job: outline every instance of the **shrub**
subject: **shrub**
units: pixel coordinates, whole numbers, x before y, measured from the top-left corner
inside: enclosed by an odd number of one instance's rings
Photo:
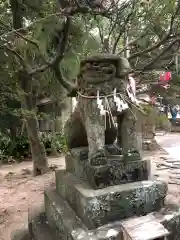
[[[12,145],[10,151],[10,155],[17,159],[24,158],[26,158],[30,153],[29,143],[28,138],[27,136],[18,136],[12,141]]]
[[[51,148],[54,147],[58,153],[66,152],[67,150],[65,136],[62,134],[57,134],[54,138],[53,135],[49,133],[48,134],[43,133],[41,136],[41,139],[44,145],[47,152],[47,154],[51,152]]]
[[[7,163],[9,158],[11,157],[17,160],[18,161],[23,161],[21,160],[27,157],[31,154],[30,152],[29,141],[27,136],[18,136],[14,139],[12,140],[7,136],[0,133],[0,162],[5,163]],[[65,138],[63,134],[59,134],[54,137],[49,132],[48,134],[44,133],[41,136],[41,140],[43,143],[45,147],[47,155],[49,155],[52,151],[53,146],[59,154],[67,151],[66,142]]]
[[[156,126],[157,129],[161,129],[166,131],[170,131],[171,128],[171,124],[169,120],[164,114],[161,114],[157,116],[155,120]]]
[[[7,163],[8,163],[8,161],[9,157],[5,154],[3,150],[0,150],[0,164]]]
[[[171,129],[171,124],[168,118],[165,114],[161,113],[159,113],[158,109],[157,109],[154,107],[149,105],[145,105],[144,107],[143,105],[143,109],[147,117],[153,121],[151,122],[154,122],[156,129],[158,129],[168,131]]]

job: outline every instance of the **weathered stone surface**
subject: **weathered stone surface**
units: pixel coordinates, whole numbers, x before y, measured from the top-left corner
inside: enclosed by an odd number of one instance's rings
[[[91,61],[87,59],[81,62],[80,71],[77,77],[76,83],[78,91],[78,101],[75,109],[65,127],[65,133],[69,150],[77,147],[88,146],[88,155],[89,163],[94,166],[106,165],[107,161],[104,149],[105,144],[113,144],[117,135],[117,142],[121,147],[122,145],[123,153],[127,153],[131,149],[135,149],[139,152],[139,147],[137,133],[135,113],[134,104],[136,106],[135,91],[127,77],[125,77],[124,73],[128,73],[131,68],[127,59],[107,54],[107,56],[101,56],[103,57],[92,56]],[[122,104],[117,105],[114,96],[115,89],[116,89],[118,98]],[[117,116],[117,131],[112,116]],[[101,111],[99,103],[97,106],[97,100],[101,99]]]
[[[78,237],[84,240],[96,239],[97,238],[93,238],[92,233],[90,233],[86,227],[76,215],[73,211],[65,201],[57,195],[55,191],[49,191],[45,192],[45,201],[46,211],[48,222],[50,226],[58,231],[60,236],[62,236],[62,239],[78,239]]]
[[[89,229],[92,229],[108,223],[114,221],[122,219],[133,216],[134,214],[138,215],[142,215],[148,213],[152,211],[159,210],[163,206],[166,193],[167,189],[167,185],[163,182],[159,181],[150,182],[152,181],[145,181],[118,185],[97,190],[93,190],[90,188],[76,177],[69,173],[64,171],[58,171],[56,174],[56,184],[58,193],[65,199],[68,201],[71,206],[78,214]]]
[[[80,219],[76,216],[74,212],[64,200],[59,196],[57,194],[55,191],[49,191],[45,193],[45,198],[46,210],[48,221],[52,228],[58,230],[59,234],[63,236],[62,240],[63,239],[82,240],[123,240],[121,237],[121,225],[119,221],[107,224],[96,229],[92,230],[88,230],[84,225]]]
[[[76,148],[78,149],[73,149],[72,154],[66,155],[66,170],[74,174],[79,178],[88,183],[92,188],[96,189],[119,184],[124,183],[133,182],[137,181],[148,180],[149,172],[149,160],[142,160],[140,161],[138,156],[129,156],[129,158],[123,159],[122,155],[112,155],[107,153],[107,161],[108,159],[107,165],[103,166],[93,166],[88,162],[87,157],[87,148]]]
[[[87,234],[87,229],[86,227],[76,215],[68,205],[67,202],[63,201],[56,193],[55,191],[46,191],[45,194],[45,203],[46,213],[49,225],[52,227],[56,227],[56,228],[61,236],[65,238],[63,239],[74,239],[73,237],[81,233],[82,239],[87,239],[84,237],[88,237]]]
[[[63,238],[60,238],[58,231],[56,231],[48,225],[48,223],[47,219],[45,215],[45,212],[41,212],[42,209],[38,207],[38,208],[33,209],[35,208],[30,209],[30,212],[31,218],[29,218],[29,225],[30,227],[29,232],[31,232],[30,240],[60,240]],[[35,212],[36,210],[36,214]],[[18,240],[20,240],[19,238]],[[27,240],[26,238],[25,240]]]
[[[28,227],[30,238],[31,239],[35,238],[34,237],[33,228],[33,224],[34,222],[38,222],[42,215],[42,218],[44,218],[44,211],[45,213],[44,206],[44,202],[42,202],[38,204],[32,208],[29,208],[28,211]]]
[[[88,240],[123,240],[121,228],[121,221],[116,221],[100,227],[93,230],[88,230],[82,223],[80,219],[76,217],[76,216],[68,204],[65,203],[62,198],[57,195],[55,191],[49,191],[51,192],[46,192],[45,197],[46,209],[49,222],[54,230],[57,228],[60,233],[64,232],[63,239],[74,239],[79,240],[77,239]],[[178,208],[170,205],[167,205],[159,211],[151,213],[149,214],[152,215],[160,222],[169,230],[171,234],[166,238],[169,240],[180,240],[180,212]]]
[[[78,111],[74,110],[76,111],[72,114],[70,121],[69,119],[65,126],[67,127],[68,125],[68,133],[66,132],[68,134],[67,141],[67,145],[69,149],[75,148],[78,147],[88,147],[87,135],[86,130],[81,120],[81,119],[79,111]],[[106,127],[105,134],[105,144],[113,144],[116,138],[117,134],[117,130],[115,126],[111,126],[110,128],[109,123]],[[109,120],[107,117],[107,122],[108,124]]]

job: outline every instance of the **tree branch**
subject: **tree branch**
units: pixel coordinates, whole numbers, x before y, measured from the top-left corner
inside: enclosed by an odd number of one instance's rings
[[[101,29],[100,25],[95,15],[94,18],[96,20],[99,34],[101,42],[102,46],[104,42],[104,37],[102,32]]]
[[[29,73],[31,75],[32,75],[36,74],[40,72],[44,72],[47,68],[51,67],[58,65],[61,60],[63,59],[65,50],[68,40],[69,31],[70,23],[70,17],[69,17],[64,21],[64,25],[61,33],[61,37],[60,41],[58,45],[57,52],[56,56],[50,61],[46,64],[31,70]]]
[[[1,50],[2,49],[6,48],[5,49],[10,52],[14,55],[19,59],[21,64],[26,71],[28,72],[28,68],[29,68],[25,61],[25,59],[17,52],[11,48],[9,47],[5,44],[1,45],[0,46]]]
[[[131,55],[128,59],[129,60],[130,60],[144,54],[145,53],[147,53],[154,50],[159,47],[168,40],[168,39],[170,35],[170,33],[169,33],[165,36],[163,37],[165,38],[163,38],[157,43],[153,46],[150,47],[138,52]]]
[[[180,41],[180,38],[176,39],[172,42],[160,53],[153,59],[147,64],[143,67],[143,70],[149,69],[149,67],[153,65],[158,59],[159,61],[159,58],[163,56],[175,43]]]
[[[52,70],[53,70],[54,73],[56,78],[59,82],[68,92],[69,93],[68,96],[75,97],[77,94],[77,89],[76,85],[75,85],[68,81],[63,77],[58,65],[55,65]]]
[[[61,9],[60,10],[60,11],[56,13],[50,14],[46,16],[43,18],[38,19],[33,22],[27,26],[24,27],[22,26],[18,28],[14,28],[13,30],[6,33],[0,35],[1,38],[11,34],[18,31],[19,32],[20,32],[27,29],[31,28],[34,24],[38,23],[54,16],[59,16],[63,15],[67,17],[69,17],[73,16],[77,14],[85,14],[98,15],[103,16],[108,18],[110,17],[112,13],[105,10],[93,9],[89,7],[85,6],[81,6],[79,7],[77,6],[69,8]],[[16,0],[10,0],[13,2],[18,1]]]
[[[168,33],[157,43],[155,45],[138,52],[133,54],[129,57],[129,61],[130,60],[143,54],[154,50],[159,47],[164,43],[170,38],[172,38],[171,34],[172,34],[174,22],[176,17],[177,17],[180,10],[180,1],[178,0],[178,2],[175,10],[171,17],[170,23],[170,27]]]
[[[23,18],[22,13],[20,9],[19,2],[18,0],[9,0],[10,4],[11,11],[13,16],[13,28],[15,29],[19,29],[23,30]]]
[[[146,35],[147,35],[147,32],[146,32],[139,37],[131,41],[125,46],[124,47],[121,51],[118,52],[118,56],[119,55],[124,52],[127,48],[135,43],[141,39]]]
[[[21,38],[27,42],[28,42],[36,47],[40,53],[41,56],[44,61],[45,63],[46,61],[40,49],[38,42],[35,40],[30,39],[27,37],[26,37],[18,31],[15,29],[14,30],[2,21],[0,19],[0,24],[6,28],[11,31],[13,30],[16,35]]]
[[[115,53],[116,51],[117,45],[123,33],[126,31],[127,25],[130,19],[133,14],[133,9],[132,12],[128,14],[128,15],[124,23],[123,27],[119,33],[117,38],[116,38],[115,42],[113,46],[112,52]]]

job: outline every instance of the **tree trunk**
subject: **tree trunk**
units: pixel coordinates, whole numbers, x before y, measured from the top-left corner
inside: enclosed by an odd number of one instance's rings
[[[25,113],[26,124],[29,141],[32,156],[33,164],[33,172],[34,176],[40,175],[46,173],[48,170],[48,164],[44,145],[41,141],[40,136],[39,123],[36,114],[36,93],[32,88],[32,81],[31,77],[26,74],[28,73],[21,71],[23,72],[19,72],[19,78],[21,87],[24,91],[24,95],[22,99],[22,105],[27,113]]]
[[[24,95],[22,98],[22,105],[24,106],[25,110],[31,111],[32,115],[31,116],[27,116],[28,114],[25,115],[28,135],[30,143],[31,151],[32,154],[34,175],[37,175],[42,174],[48,171],[48,167],[46,155],[44,146],[41,142],[40,139],[40,135],[39,126],[36,114],[36,106],[34,103],[32,87],[32,77],[28,75],[28,73],[24,66],[23,65],[24,70],[20,70],[18,73],[18,77],[20,82],[21,89],[24,91]],[[13,28],[16,29],[21,29],[21,33],[26,30],[22,30],[23,26],[23,14],[22,9],[20,3],[20,1],[16,0],[10,0],[10,5],[12,13],[13,23]]]
[[[16,138],[17,132],[17,126],[13,124],[12,124],[9,129],[10,130],[10,134],[11,140],[14,140]]]
[[[46,154],[44,144],[41,142],[40,137],[39,125],[37,117],[33,116],[34,117],[30,117],[26,118],[26,124],[28,135],[30,146],[32,156],[33,164],[33,175],[35,176],[43,174],[47,172],[48,170],[48,166]]]

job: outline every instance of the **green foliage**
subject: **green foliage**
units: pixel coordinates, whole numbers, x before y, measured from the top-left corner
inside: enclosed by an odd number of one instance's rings
[[[149,118],[153,121],[155,120],[156,116],[158,116],[158,112],[156,108],[154,106],[147,104],[142,104],[142,106],[141,106],[143,110],[145,116]]]
[[[166,116],[167,115],[161,114],[160,114],[156,116],[155,120],[156,128],[159,129],[167,131],[170,131],[171,127],[171,124],[169,120]]]
[[[0,164],[1,162],[3,163],[7,163],[8,161],[9,156],[8,155],[9,153],[8,146],[10,146],[10,138],[5,135],[1,134],[0,135]]]
[[[7,160],[10,157],[12,157],[18,160],[19,160],[28,156],[29,154],[29,145],[28,138],[25,136],[18,136],[13,139],[13,140],[8,136],[1,133],[0,136],[0,150],[1,148],[0,156],[0,160],[3,161]]]
[[[51,135],[53,134],[47,133],[43,133],[41,136],[41,140],[43,143],[46,149],[47,153],[51,153],[51,148],[54,147],[58,153],[62,153],[63,151],[63,153],[67,151],[66,143],[64,135],[60,134],[55,136],[55,137]]]
[[[2,150],[0,150],[0,164],[4,163],[8,163],[9,157],[10,156],[7,156],[5,152]]]
[[[18,136],[12,141],[10,146],[9,147],[9,155],[13,157],[18,160],[20,160],[29,156],[27,155],[30,155],[29,148],[29,142],[27,136],[23,136],[25,135],[21,136]]]
[[[171,124],[165,114],[161,113],[159,113],[159,112],[155,107],[148,105],[143,105],[143,109],[146,116],[146,117],[151,118],[151,119],[154,123],[157,129],[166,130],[164,131],[169,131],[171,127]]]
[[[153,111],[155,109],[151,106],[146,104],[147,105],[142,105],[143,107],[143,109],[146,115],[150,115]]]
[[[11,141],[10,137],[1,133],[0,136],[0,162],[5,163],[7,163],[9,158],[11,157],[17,161],[21,161],[31,155],[30,150],[29,141],[27,136],[18,136],[12,140]],[[45,147],[47,155],[51,154],[53,146],[55,148],[58,153],[63,153],[67,151],[66,143],[64,135],[60,134],[53,137],[52,134],[47,134],[45,133],[41,135],[41,140],[43,143]]]

